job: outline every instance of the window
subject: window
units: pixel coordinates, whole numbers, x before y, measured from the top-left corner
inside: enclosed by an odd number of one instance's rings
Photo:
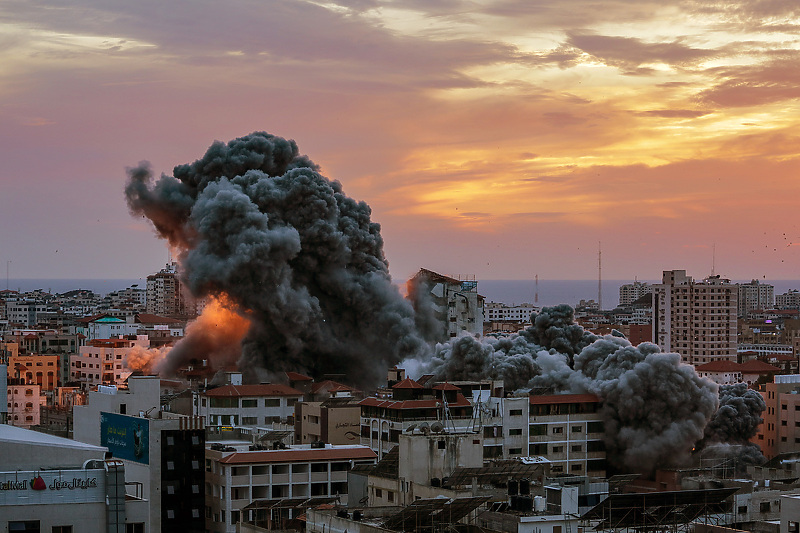
[[[278,398],[267,398],[269,399],[265,399],[265,407],[280,407],[280,399]]]
[[[522,416],[522,409],[513,409],[509,411],[509,415],[512,416]]]
[[[258,421],[258,417],[242,417],[242,424],[245,425],[257,425]]]
[[[37,520],[29,520],[27,521],[8,521],[8,531],[18,533],[40,533],[40,522]]]
[[[382,490],[383,489],[376,488],[375,491],[375,497],[378,498],[382,498],[383,495]]]
[[[561,453],[563,450],[563,446],[553,446],[552,449],[552,453],[556,454],[557,453]]]
[[[574,445],[572,446],[571,447],[571,452],[581,452],[582,450],[582,449],[581,445]]]
[[[580,426],[572,426],[571,431],[573,433],[581,433],[582,431],[582,427]]]
[[[125,532],[128,533],[144,533],[144,523],[126,523],[125,525],[126,527]]]
[[[747,512],[747,506],[745,505],[741,505],[737,507],[737,513],[740,514],[746,514]]]
[[[53,526],[52,529],[52,533],[72,533],[73,529],[71,525],[66,525],[64,526]]]
[[[522,429],[520,428],[510,428],[509,431],[509,436],[521,436],[522,434]]]
[[[241,403],[241,407],[244,408],[253,408],[257,407],[257,399],[243,399]]]
[[[438,449],[442,450],[446,449],[446,441],[442,440],[439,440],[437,444]]]
[[[522,448],[509,448],[509,455],[522,455]]]
[[[765,502],[760,502],[759,509],[761,513],[765,513],[770,512],[770,502],[768,501],[763,501]]]
[[[388,502],[394,502],[394,492],[391,491],[387,491],[387,496]]]
[[[563,433],[563,427],[559,426],[558,426],[552,428],[552,433],[555,434],[559,434]]]

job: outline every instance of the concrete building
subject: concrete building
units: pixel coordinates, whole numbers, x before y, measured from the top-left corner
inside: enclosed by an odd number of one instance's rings
[[[208,426],[263,426],[275,424],[286,424],[294,427],[295,404],[303,399],[303,393],[286,385],[278,384],[240,385],[228,385],[208,390],[199,395],[196,414],[203,418]]]
[[[319,441],[339,445],[359,443],[360,439],[360,423],[361,405],[347,397],[343,398],[333,397],[323,402],[297,402],[295,406],[295,437],[294,442],[298,444],[308,444]]]
[[[738,292],[737,286],[717,276],[696,282],[683,270],[663,271],[662,283],[653,286],[653,341],[665,352],[675,352],[681,355],[684,362],[695,365],[721,360],[736,361]]]
[[[175,318],[187,318],[196,316],[196,305],[193,299],[183,287],[178,275],[178,263],[169,263],[159,273],[147,276],[146,303],[146,313]]]
[[[146,533],[147,507],[141,499],[125,497],[125,468],[121,461],[104,459],[106,448],[0,424],[0,531],[16,532],[127,533]]]
[[[540,308],[529,303],[524,303],[517,305],[507,305],[503,303],[493,302],[489,302],[484,304],[484,318],[485,322],[502,321],[515,322],[525,324],[531,324],[531,314],[540,310]]]
[[[760,446],[763,454],[769,459],[783,453],[800,452],[800,375],[776,375],[773,383],[767,383],[763,389],[759,391],[765,400],[766,409],[762,415],[764,422],[760,425],[757,434],[751,441]]]
[[[27,428],[40,425],[41,408],[47,403],[45,398],[41,393],[41,387],[37,384],[16,384],[14,380],[9,380],[7,387],[7,422],[12,425]]]
[[[39,385],[42,391],[47,391],[51,392],[61,384],[59,377],[62,356],[56,355],[36,355],[30,354],[26,355],[9,356],[8,361],[8,378],[17,380],[22,383]]]
[[[743,317],[747,317],[752,311],[757,310],[771,309],[774,305],[775,300],[774,295],[774,286],[766,283],[762,283],[758,280],[753,279],[750,283],[745,283],[739,284],[738,295],[738,316]]]
[[[210,445],[205,454],[206,484],[206,504],[209,514],[205,526],[207,531],[218,533],[235,533],[240,520],[257,520],[271,525],[288,521],[297,517],[291,511],[277,512],[266,517],[257,517],[258,509],[268,509],[270,505],[287,499],[332,498],[344,505],[348,503],[348,472],[356,465],[375,464],[376,454],[366,446],[296,445],[285,449],[267,450],[253,450],[250,442],[237,443],[230,441]]]
[[[204,468],[205,431],[200,417],[187,417],[160,411],[160,378],[153,376],[131,376],[128,380],[129,388],[100,387],[100,391],[88,393],[87,404],[73,408],[75,440],[105,447],[118,459],[124,463],[128,479],[128,494],[147,501],[146,515],[148,519],[145,529],[146,533],[181,531],[197,533],[205,531],[204,493]]]
[[[14,299],[8,299],[5,306],[6,312],[6,317],[9,323],[26,327],[34,327],[38,322],[38,315],[44,313],[48,312],[49,308],[47,304],[38,300]]]
[[[636,281],[632,284],[624,284],[619,287],[619,306],[628,306],[637,300],[652,292],[652,288],[649,283]]]
[[[742,365],[732,361],[714,361],[696,366],[695,370],[700,377],[708,379],[720,385],[729,385],[743,382]]]
[[[796,289],[791,289],[784,294],[775,296],[775,306],[779,309],[800,309],[800,292]]]
[[[99,385],[120,385],[131,372],[125,366],[124,362],[129,353],[135,349],[141,349],[145,350],[149,348],[149,339],[145,334],[120,338],[95,339],[80,348],[78,354],[70,356],[70,381],[81,383],[85,389]]]
[[[88,341],[99,339],[105,339],[118,338],[122,336],[136,336],[139,326],[132,322],[128,322],[125,318],[109,316],[105,314],[97,316],[89,317],[79,320],[81,326],[81,331],[85,336]]]
[[[535,395],[529,397],[530,406],[529,425],[530,431],[528,455],[545,457],[550,463],[550,473],[580,476],[605,477],[607,467],[604,439],[604,422],[600,412],[601,402],[597,396],[590,394]]]
[[[417,311],[437,322],[439,326],[435,336],[437,340],[443,342],[463,334],[468,334],[480,337],[483,333],[484,313],[484,297],[479,294],[477,289],[478,283],[474,280],[459,280],[421,268],[408,282],[408,291]]]

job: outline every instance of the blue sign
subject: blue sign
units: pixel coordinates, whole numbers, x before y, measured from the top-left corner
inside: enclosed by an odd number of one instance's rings
[[[101,445],[107,447],[112,454],[114,458],[127,460],[149,465],[149,419],[111,413],[101,412],[100,416],[101,428]]]

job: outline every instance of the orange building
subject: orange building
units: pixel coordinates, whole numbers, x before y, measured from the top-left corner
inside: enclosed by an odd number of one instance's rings
[[[7,371],[9,380],[21,380],[18,382],[30,385],[39,385],[42,391],[52,391],[59,386],[59,355],[53,354],[35,354],[31,355],[13,355],[9,356]]]

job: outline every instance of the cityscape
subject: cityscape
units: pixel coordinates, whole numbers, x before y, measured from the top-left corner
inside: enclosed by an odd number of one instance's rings
[[[789,0],[652,1],[538,0],[115,2],[96,0],[0,1],[0,226],[0,265],[5,262],[5,287],[0,293],[0,458],[0,533],[800,533],[800,230],[798,226],[800,5]]]

